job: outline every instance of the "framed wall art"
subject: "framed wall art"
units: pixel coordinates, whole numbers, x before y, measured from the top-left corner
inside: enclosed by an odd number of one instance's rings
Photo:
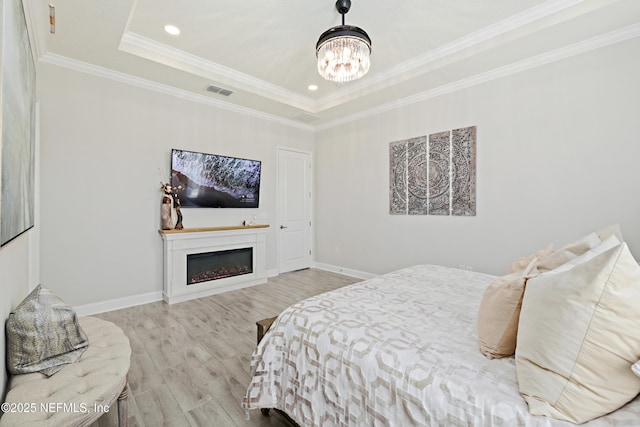
[[[0,245],[4,246],[15,238],[34,226],[35,170],[35,96],[36,74],[23,7],[21,0],[2,0],[3,27],[2,31],[0,104],[2,129],[0,143],[1,162],[0,214]]]

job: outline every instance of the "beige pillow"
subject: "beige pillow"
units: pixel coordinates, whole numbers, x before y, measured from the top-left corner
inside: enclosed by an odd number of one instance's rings
[[[542,274],[530,280],[523,300],[517,337],[516,366],[520,392],[526,400],[533,415],[543,415],[576,423],[582,423],[615,410],[634,398],[640,391],[640,378],[629,374],[630,366],[639,359],[640,345],[640,267],[629,251],[627,244],[623,243],[567,271],[554,274]]]
[[[560,266],[568,262],[600,244],[601,240],[597,233],[594,232],[587,235],[582,238],[568,244],[546,256],[545,259],[540,261],[537,267],[540,272],[549,271]]]
[[[514,272],[498,278],[489,284],[483,295],[479,308],[477,325],[480,350],[488,359],[509,357],[515,353],[516,339],[521,304],[527,279],[530,274],[534,274],[537,257],[533,256],[524,270]]]
[[[510,266],[509,273],[519,272],[526,269],[530,262],[535,258],[537,258],[538,262],[545,258],[550,254],[554,252],[554,248],[553,244],[549,244],[548,246],[534,254],[527,256],[519,258],[513,262]]]

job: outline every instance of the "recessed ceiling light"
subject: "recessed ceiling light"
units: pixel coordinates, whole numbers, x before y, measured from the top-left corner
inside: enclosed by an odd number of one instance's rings
[[[164,28],[164,30],[168,33],[172,35],[179,35],[180,33],[180,29],[173,25],[166,25]]]
[[[316,91],[318,88],[318,86],[313,84],[308,86],[308,90],[312,91]]]

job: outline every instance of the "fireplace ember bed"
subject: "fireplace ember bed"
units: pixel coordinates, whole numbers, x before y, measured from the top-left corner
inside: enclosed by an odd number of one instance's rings
[[[195,284],[208,281],[221,279],[245,274],[249,274],[253,272],[253,248],[243,248],[239,249],[234,249],[194,254],[187,255],[187,285]]]

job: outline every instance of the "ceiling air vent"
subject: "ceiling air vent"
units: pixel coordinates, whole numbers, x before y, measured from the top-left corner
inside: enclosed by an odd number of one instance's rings
[[[207,87],[207,91],[208,91],[219,94],[224,96],[228,96],[234,93],[234,91],[216,86],[214,85],[210,85]]]

